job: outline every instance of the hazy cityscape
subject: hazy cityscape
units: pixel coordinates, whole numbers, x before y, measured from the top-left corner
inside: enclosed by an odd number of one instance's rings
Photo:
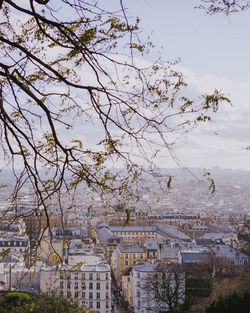
[[[145,285],[147,275],[157,272],[157,264],[168,266],[181,266],[180,279],[185,295],[194,294],[199,301],[196,306],[204,309],[204,300],[208,305],[211,294],[215,292],[217,284],[225,279],[235,279],[235,273],[230,266],[239,268],[237,275],[245,275],[245,283],[236,287],[240,290],[249,279],[248,269],[250,260],[249,241],[250,231],[249,227],[250,217],[249,172],[241,170],[226,170],[218,168],[211,169],[210,174],[215,183],[215,192],[211,192],[206,177],[207,169],[162,169],[160,173],[168,173],[173,179],[171,186],[167,192],[157,190],[157,186],[147,179],[148,185],[139,191],[139,200],[130,201],[125,208],[120,207],[117,198],[111,199],[109,208],[83,184],[75,195],[73,204],[66,194],[61,200],[63,207],[49,206],[50,224],[48,229],[45,216],[31,215],[33,200],[29,186],[24,186],[15,207],[15,221],[12,220],[13,210],[6,210],[10,204],[6,193],[14,185],[10,175],[1,175],[0,183],[6,187],[1,187],[1,211],[3,215],[0,227],[1,237],[0,244],[2,257],[0,274],[1,290],[14,290],[35,293],[46,292],[52,289],[59,290],[66,297],[75,301],[84,308],[88,308],[94,312],[156,312],[159,306],[167,311],[167,304],[156,301],[153,296],[149,298]],[[214,267],[210,276],[203,279],[203,284],[197,277],[189,280],[190,264],[200,266],[201,262]],[[218,260],[223,260],[224,274],[218,274]],[[180,295],[181,303],[184,298]],[[4,254],[8,248],[8,255]],[[45,226],[45,231],[40,235]]]
[[[250,0],[133,0],[34,0],[26,1],[0,0],[0,313],[249,313],[250,301],[250,131],[250,41]]]

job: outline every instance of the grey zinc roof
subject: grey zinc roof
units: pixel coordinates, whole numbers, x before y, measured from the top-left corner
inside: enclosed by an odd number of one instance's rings
[[[175,246],[174,247],[163,245],[161,255],[162,253],[162,258],[167,259],[177,258],[178,256],[178,254],[179,248]]]
[[[233,227],[225,225],[220,225],[216,223],[208,223],[208,228],[210,228],[210,229],[222,232],[236,232],[236,231]]]
[[[133,270],[137,272],[153,272],[157,271],[158,273],[159,269],[158,266],[163,266],[163,267],[165,270],[165,272],[172,271],[174,268],[176,272],[182,271],[180,272],[184,271],[183,270],[179,264],[166,264],[160,263],[162,262],[152,264],[148,262],[145,262],[145,263],[141,265],[137,265],[133,266]]]
[[[221,246],[222,245],[218,246],[216,246],[220,249],[214,248],[213,249],[217,257],[227,258],[229,259],[233,259],[235,263],[235,265],[242,265],[243,259],[247,259],[249,263],[250,259],[250,257],[240,252],[235,248],[233,248],[228,245]]]
[[[211,239],[200,238],[196,238],[195,241],[196,245],[203,245],[201,246],[211,245],[213,244],[213,240]]]
[[[213,233],[206,233],[200,238],[203,239],[221,239],[226,235],[227,237],[228,233],[224,233],[220,232],[221,233],[215,232],[211,232]]]
[[[90,265],[92,264],[84,264],[80,265],[76,268],[75,269],[80,271],[89,272],[105,272],[110,271],[110,266],[109,264],[104,262],[99,262],[101,263]],[[42,269],[42,270],[48,272],[58,272],[58,266],[47,266]],[[64,270],[72,271],[72,266],[70,265],[63,265],[61,268]]]
[[[157,250],[157,246],[159,242],[160,244],[161,240],[149,239],[147,240],[146,240],[144,245],[147,249],[151,250],[149,249],[153,250]]]
[[[110,239],[120,239],[120,237],[114,234],[108,229],[104,227],[105,228],[98,229],[98,234],[102,239],[103,241],[107,242],[109,238]]]
[[[121,245],[123,244],[119,244],[118,247],[120,251],[124,253],[124,252],[127,253],[144,253],[146,252],[146,248],[139,245],[125,247]]]
[[[202,249],[204,250],[199,250],[195,251],[189,250],[183,251],[181,252],[182,258],[182,263],[187,263],[204,262],[208,262],[211,260],[212,256],[212,254],[210,250]]]
[[[166,224],[160,223],[156,223],[158,224],[154,224],[157,228],[159,230],[165,233],[165,234],[169,234],[172,237],[180,240],[191,241],[191,238],[185,234],[181,232],[174,226],[164,225]]]
[[[136,265],[133,267],[134,271],[145,272],[154,272],[156,270],[157,264],[153,264],[146,262],[142,265]]]

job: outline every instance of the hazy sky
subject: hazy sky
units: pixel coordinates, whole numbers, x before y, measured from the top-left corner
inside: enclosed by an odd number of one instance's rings
[[[184,72],[186,79],[192,91],[198,94],[211,91],[215,88],[223,91],[233,102],[233,107],[224,104],[214,118],[215,123],[195,130],[192,134],[181,140],[176,148],[180,159],[184,165],[207,167],[219,166],[225,168],[235,168],[250,169],[250,151],[246,151],[244,147],[250,144],[250,26],[250,10],[228,17],[223,15],[207,16],[204,12],[193,8],[200,2],[196,0],[129,0],[125,2],[131,16],[140,16],[143,31],[142,36],[152,33],[151,39],[158,47],[162,47],[161,54],[163,59],[172,61],[180,57],[179,69]],[[162,165],[172,165],[168,158],[162,155]]]
[[[215,88],[221,91],[232,100],[233,106],[223,105],[215,115],[213,123],[203,125],[179,140],[175,148],[178,156],[183,166],[203,167],[210,168],[214,166],[219,166],[223,168],[246,169],[250,170],[250,150],[245,150],[245,146],[250,146],[250,48],[250,10],[228,17],[221,15],[209,16],[194,7],[199,4],[199,0],[123,0],[128,10],[128,15],[141,18],[141,37],[147,38],[150,33],[152,42],[157,46],[152,54],[148,57],[147,62],[161,56],[163,61],[173,61],[180,58],[177,68],[184,73],[185,78],[189,85],[189,93],[197,96],[207,92],[212,92]],[[176,165],[169,155],[162,154],[159,160],[159,166],[168,167]],[[119,0],[104,0],[106,6],[113,9],[119,8]],[[92,130],[90,135],[87,128],[88,137],[99,137],[98,128]],[[83,125],[80,130],[85,134]],[[27,4],[26,0],[21,0]]]

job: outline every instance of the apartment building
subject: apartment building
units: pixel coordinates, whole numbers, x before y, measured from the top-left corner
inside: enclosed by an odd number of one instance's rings
[[[8,254],[23,255],[28,252],[29,246],[29,241],[27,236],[15,236],[11,234],[6,234],[1,237],[0,238],[0,253],[4,253],[4,251],[8,251]]]
[[[134,243],[127,243],[119,244],[117,248],[115,267],[113,270],[115,277],[117,281],[121,281],[121,275],[124,270],[130,267],[132,267],[136,264],[140,262],[145,262],[147,259],[147,252],[146,248],[142,246],[138,243],[136,242],[132,242]],[[111,263],[114,264],[114,262]]]
[[[40,289],[42,293],[50,290],[57,290],[64,296],[77,302],[81,306],[88,308],[91,311],[103,313],[111,313],[111,281],[110,266],[106,263],[101,262],[97,263],[95,258],[95,263],[91,264],[89,259],[87,265],[83,260],[83,265],[76,268],[75,266],[65,266],[59,269],[57,266],[49,267],[42,269],[40,273]]]
[[[177,302],[181,303],[184,299],[185,287],[185,275],[183,269],[176,265],[171,265],[159,263],[153,264],[146,262],[142,265],[135,265],[130,273],[130,286],[128,289],[126,297],[130,304],[131,309],[136,313],[145,313],[168,312],[169,308],[167,304],[163,299],[167,300],[170,294],[174,294],[174,291],[176,291],[175,295]],[[156,281],[155,285],[152,283],[148,289],[147,287],[152,281]],[[159,297],[155,296],[158,294],[160,295]],[[164,285],[163,281],[166,282]]]

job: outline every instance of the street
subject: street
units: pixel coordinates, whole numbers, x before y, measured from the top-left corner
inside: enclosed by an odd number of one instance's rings
[[[111,294],[112,296],[112,313],[126,313],[122,306],[122,295],[121,297],[120,292],[117,288],[115,284],[115,283],[112,282]]]

